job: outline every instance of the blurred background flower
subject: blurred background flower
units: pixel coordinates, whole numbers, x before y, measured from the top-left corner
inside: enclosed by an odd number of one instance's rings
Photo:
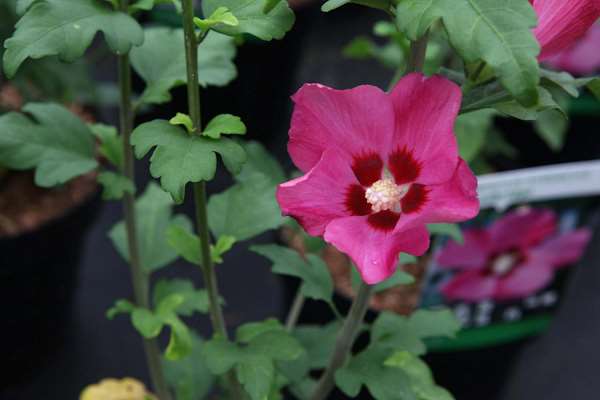
[[[564,232],[558,232],[556,214],[548,209],[528,209],[515,210],[501,217],[486,229],[469,229],[464,232],[464,244],[461,245],[452,240],[438,253],[437,261],[443,267],[460,271],[441,289],[444,296],[452,300],[479,301],[487,299],[504,300],[523,298],[540,290],[552,281],[556,269],[574,264],[580,259],[591,237],[591,231],[585,228]]]

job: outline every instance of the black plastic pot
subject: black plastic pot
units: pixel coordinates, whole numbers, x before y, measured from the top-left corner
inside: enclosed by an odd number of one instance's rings
[[[64,345],[65,334],[71,314],[73,295],[77,286],[80,261],[87,232],[98,214],[101,202],[99,192],[94,192],[82,203],[71,209],[63,216],[50,221],[33,231],[14,237],[0,239],[0,301],[2,312],[2,360],[3,366],[0,378],[0,388],[21,384],[31,378],[50,360],[57,349]]]

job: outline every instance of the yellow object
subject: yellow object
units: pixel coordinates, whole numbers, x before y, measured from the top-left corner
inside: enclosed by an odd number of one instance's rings
[[[112,378],[108,378],[100,381],[99,383],[90,385],[84,389],[80,396],[80,400],[158,400],[151,393],[147,391],[143,383],[133,378],[124,378],[120,380]]]

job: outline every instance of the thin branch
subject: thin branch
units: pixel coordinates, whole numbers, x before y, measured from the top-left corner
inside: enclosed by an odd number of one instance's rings
[[[334,376],[336,371],[344,364],[350,352],[362,325],[363,320],[367,310],[372,291],[372,286],[362,283],[356,297],[353,302],[347,317],[338,335],[333,353],[327,368],[319,380],[310,400],[325,400],[335,386]]]

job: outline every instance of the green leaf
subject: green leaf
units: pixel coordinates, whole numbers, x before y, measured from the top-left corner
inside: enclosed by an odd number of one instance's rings
[[[533,122],[534,128],[537,133],[553,151],[558,152],[563,148],[565,142],[569,124],[568,121],[562,113],[552,109],[548,109],[538,114],[538,118]]]
[[[458,224],[444,223],[438,223],[436,224],[428,224],[427,227],[430,233],[431,234],[444,235],[448,236],[461,245],[464,242],[463,235],[459,225]]]
[[[414,256],[409,254],[403,253],[401,253],[399,257],[399,261],[400,265],[411,264],[416,263],[417,261],[417,257]]]
[[[175,292],[168,295],[164,297],[157,303],[155,311],[157,315],[165,320],[176,313],[177,309],[184,303],[185,299],[183,295]]]
[[[212,373],[216,375],[220,375],[228,371],[235,366],[242,356],[242,351],[234,344],[218,336],[205,343],[201,351],[202,357],[205,361],[207,366]]]
[[[165,280],[163,279],[155,284],[153,292],[153,304],[158,307],[163,301],[174,294],[181,295],[182,301],[177,306],[174,311],[178,314],[185,316],[192,316],[194,312],[207,313],[209,309],[209,302],[206,290],[200,290],[196,289],[191,281],[183,279],[177,279]]]
[[[263,40],[281,39],[285,34],[293,26],[295,18],[294,14],[287,4],[287,1],[280,1],[269,13],[263,13],[264,5],[265,0],[206,0],[202,2],[203,15],[211,15],[220,7],[225,7],[236,16],[239,24],[235,26],[228,25],[221,23],[211,28],[226,35],[238,35],[246,33],[257,37]]]
[[[323,326],[315,325],[305,325],[299,326],[294,329],[293,334],[307,353],[310,367],[312,369],[320,369],[326,367],[334,348],[338,333],[341,325],[336,321]]]
[[[113,9],[106,2],[98,0],[44,0],[34,2],[18,23],[13,37],[5,41],[4,66],[5,72],[8,77],[12,77],[25,59],[30,58],[38,59],[46,56],[57,55],[62,61],[72,62],[81,57],[89,46],[98,31],[102,31],[110,49],[117,54],[124,54],[129,52],[132,47],[141,45],[144,40],[144,34],[138,23],[128,15]]]
[[[435,384],[432,374],[428,366],[419,358],[408,352],[402,351],[395,353],[384,362],[386,366],[398,368],[405,372],[409,380],[409,384],[412,390],[416,395],[419,400],[454,400],[453,396],[446,390]]]
[[[398,5],[396,13],[398,26],[412,41],[421,37],[438,18],[442,19],[451,44],[468,64],[482,59],[492,68],[505,88],[523,105],[532,106],[537,103],[538,96],[537,89],[540,74],[537,58],[540,47],[532,32],[537,20],[535,13],[530,3],[520,0],[509,0],[501,2],[494,0],[401,0]]]
[[[227,169],[233,174],[239,173],[246,158],[243,148],[235,142],[225,138],[218,140],[188,134],[164,120],[156,120],[138,126],[132,134],[131,142],[135,149],[135,153],[138,158],[144,157],[152,148],[157,147],[150,159],[150,171],[153,177],[160,178],[161,186],[171,194],[176,203],[183,203],[186,183],[192,182],[209,181],[214,177],[216,166],[216,153],[220,154]]]
[[[318,300],[322,300],[326,302],[330,302],[333,294],[333,284],[331,276],[327,267],[321,258],[315,255],[308,255],[306,261],[295,251],[287,248],[275,245],[261,245],[257,246],[251,246],[251,250],[273,261],[272,272],[285,275],[294,276],[300,278],[302,282],[300,289],[304,296]]]
[[[177,258],[177,254],[168,244],[166,238],[167,228],[174,224],[191,229],[191,222],[183,215],[172,216],[172,209],[173,203],[169,195],[163,191],[155,183],[150,183],[143,195],[136,200],[135,208],[137,225],[136,230],[139,243],[139,250],[142,266],[145,271],[154,271],[172,262]],[[126,231],[124,223],[120,222],[111,229],[109,236],[123,258],[129,261]]]
[[[201,265],[201,261],[200,240],[198,236],[192,233],[187,229],[181,226],[175,225],[171,225],[167,230],[166,234],[167,242],[176,252],[179,255],[192,264]]]
[[[414,283],[415,281],[414,277],[404,271],[399,267],[393,275],[389,278],[375,285],[373,289],[375,294],[386,290],[400,285],[409,285]]]
[[[166,321],[167,319],[176,314],[177,309],[184,303],[185,299],[182,294],[178,293],[172,293],[160,300],[156,307],[156,314],[164,320]]]
[[[209,17],[205,19],[194,17],[194,22],[197,27],[204,31],[211,29],[214,25],[222,24],[230,26],[239,26],[239,20],[231,13],[227,7],[222,7],[222,6],[215,9]]]
[[[399,315],[386,312],[380,314],[373,325],[371,333],[371,341],[382,347],[393,350],[400,350],[407,351],[416,355],[421,355],[425,353],[426,349],[423,339],[435,337],[453,337],[460,328],[460,324],[456,319],[453,313],[447,309],[441,309],[439,310],[419,310],[407,318]]]
[[[445,308],[428,310],[421,309],[412,314],[409,318],[409,322],[413,330],[422,338],[439,337],[453,338],[461,327],[460,323],[456,318],[454,314],[451,310]]]
[[[223,192],[211,196],[208,204],[209,226],[214,236],[218,237],[224,235],[232,236],[241,241],[251,238],[268,230],[277,228],[283,224],[284,220],[276,200],[275,194],[276,188],[271,178],[261,174],[254,174],[247,177],[243,182],[239,182]]]
[[[482,151],[485,145],[488,134],[493,125],[493,118],[496,113],[492,110],[480,110],[471,113],[459,115],[455,124],[455,131],[460,151],[460,155],[465,161],[470,162],[476,158],[478,154]]]
[[[170,124],[175,125],[182,125],[186,128],[189,133],[193,133],[194,132],[194,128],[193,123],[189,115],[182,113],[178,112],[175,117],[171,118],[169,121]]]
[[[88,126],[92,132],[98,139],[100,141],[99,152],[103,156],[117,168],[122,169],[124,164],[124,159],[122,139],[118,134],[117,129],[112,126],[101,124],[90,124]]]
[[[349,362],[342,368],[337,371],[335,375],[335,381],[342,391],[351,397],[356,397],[359,393],[362,385],[365,385],[373,397],[377,400],[418,400],[410,387],[408,378],[404,371],[399,368],[389,367],[384,364],[389,355],[389,351],[378,346],[370,346],[365,350],[351,358]]]
[[[509,158],[515,158],[518,154],[518,149],[505,140],[503,133],[493,128],[486,142],[485,151],[486,156],[500,154]]]
[[[278,320],[274,318],[270,318],[264,321],[247,323],[240,326],[236,331],[236,341],[243,343],[248,343],[255,339],[258,336],[266,332],[273,331],[285,331],[285,329]]]
[[[586,87],[596,98],[596,99],[600,100],[600,78],[592,78],[586,83]]]
[[[360,36],[355,38],[343,48],[342,52],[344,56],[348,58],[362,60],[367,59],[372,57],[376,50],[377,45],[372,41],[368,38],[364,36]]]
[[[321,11],[325,12],[329,12],[343,6],[344,5],[351,3],[351,0],[327,0],[321,7]]]
[[[73,178],[84,174],[96,168],[98,164],[95,158],[93,135],[87,127],[79,118],[63,107],[52,103],[30,103],[24,107],[23,111],[32,115],[31,119],[22,114],[13,112],[0,116],[0,164],[11,169],[24,170],[35,168],[35,181],[37,185],[44,187],[52,187],[66,182]]]
[[[426,350],[426,346],[418,332],[412,326],[410,320],[405,317],[387,312],[380,314],[373,325],[371,333],[371,342],[391,350],[405,350],[417,355],[425,354]]]
[[[513,100],[513,96],[496,81],[492,81],[492,82],[475,87],[464,94],[460,112],[462,114],[493,107],[498,104],[508,102]]]
[[[246,133],[246,127],[239,117],[229,114],[220,114],[212,119],[207,125],[202,133],[202,135],[215,139],[219,139],[223,133],[230,135],[232,134],[243,135]]]
[[[163,360],[162,364],[166,379],[170,387],[173,388],[177,400],[196,400],[206,398],[210,391],[215,381],[214,377],[208,369],[202,355],[202,347],[204,344],[200,337],[191,332],[192,348],[189,356],[183,359],[176,361]]]
[[[328,0],[322,5],[321,10],[324,12],[329,12],[350,3],[358,4],[372,8],[379,9],[389,12],[391,5],[389,1],[383,0]]]
[[[151,10],[154,6],[154,0],[138,0],[133,2],[134,3],[129,6],[129,12],[131,13],[139,11],[147,11]]]
[[[268,14],[283,0],[266,0],[264,5],[263,8],[263,14]]]
[[[249,141],[244,143],[244,148],[247,155],[247,160],[243,167],[241,172],[236,177],[237,182],[243,182],[253,178],[250,177],[255,174],[261,174],[270,179],[274,186],[283,182],[286,178],[285,173],[279,163],[264,147],[261,143],[254,141]]]
[[[550,83],[561,89],[568,94],[573,97],[579,97],[579,90],[577,84],[577,82],[573,76],[566,72],[560,72],[542,69],[541,70],[542,83]]]
[[[395,24],[386,20],[382,20],[375,23],[373,27],[373,32],[376,36],[385,37],[399,37],[398,29]]]
[[[524,107],[516,101],[512,101],[496,104],[493,108],[506,115],[523,120],[530,121],[538,119],[540,114],[541,113],[547,110],[556,110],[566,115],[560,106],[555,100],[552,95],[547,89],[540,87],[539,90],[539,102],[531,107]]]
[[[404,67],[405,61],[405,56],[403,48],[394,41],[391,41],[383,46],[379,46],[368,38],[363,36],[359,36],[349,43],[343,50],[343,55],[348,58],[360,60],[374,58],[384,66],[392,69],[396,69]]]
[[[310,396],[311,390],[305,390],[307,387],[306,381],[312,379],[308,376],[310,371],[310,360],[304,350],[299,357],[289,361],[277,361],[275,364],[277,372],[282,375],[285,379],[284,385],[298,398],[307,398]],[[299,395],[299,391],[306,394]]]
[[[16,12],[19,16],[23,15],[36,0],[17,0],[16,3]]]
[[[165,284],[155,292],[155,303],[158,303],[155,312],[145,308],[135,306],[127,301],[121,300],[106,314],[112,318],[116,313],[131,312],[131,321],[136,330],[145,338],[153,338],[159,335],[164,325],[168,325],[171,329],[169,342],[164,356],[169,360],[177,360],[186,356],[192,351],[193,341],[191,334],[187,327],[177,316],[177,312],[183,314],[199,307],[197,303],[193,298],[196,294],[192,286],[191,290],[180,282],[175,281]],[[183,288],[188,290],[182,292]]]
[[[185,324],[178,318],[174,314],[165,319],[165,323],[169,325],[171,329],[171,332],[169,342],[165,351],[165,357],[169,360],[179,360],[189,355],[192,350],[193,345],[191,333]]]
[[[232,248],[236,241],[236,237],[225,235],[220,236],[215,245],[211,245],[211,256],[213,263],[219,264],[223,262],[222,256]]]
[[[111,321],[116,315],[125,313],[130,314],[136,308],[135,305],[128,300],[120,299],[115,302],[114,306],[107,310],[106,317]]]
[[[103,192],[102,196],[104,200],[117,200],[122,198],[126,192],[133,194],[135,193],[135,185],[130,179],[121,174],[109,171],[105,171],[97,175],[97,180],[103,187]]]
[[[145,82],[147,86],[141,96],[140,101],[146,103],[164,103],[171,100],[170,90],[178,86],[186,85],[187,80],[183,30],[155,27],[145,29],[145,41],[142,46],[135,48],[131,51],[131,60],[132,66]],[[237,73],[233,60],[236,50],[233,39],[215,32],[210,32],[199,46],[198,57],[198,75],[199,83],[203,86],[225,86],[235,78]]]
[[[302,354],[304,350],[296,339],[283,329],[275,329],[264,332],[256,336],[250,341],[246,351],[252,353],[266,356],[273,360],[288,361],[296,359]]]
[[[236,374],[241,384],[242,384],[252,400],[265,400],[269,394],[275,377],[275,370],[273,361],[264,355],[256,354],[252,354],[246,356],[236,367]]]
[[[243,346],[231,343],[220,337],[216,337],[207,343],[203,348],[203,354],[209,368],[216,374],[222,374],[234,367],[238,378],[252,399],[262,400],[266,399],[275,383],[275,369],[274,360],[283,360],[290,361],[298,358],[304,351],[297,340],[287,332],[277,320],[269,319],[264,321],[244,324],[236,331],[236,338]]]
[[[163,321],[160,317],[156,316],[153,312],[147,309],[143,308],[135,308],[131,314],[131,320],[133,325],[136,329],[143,337],[148,338],[153,338],[159,335],[162,329],[163,325]]]

